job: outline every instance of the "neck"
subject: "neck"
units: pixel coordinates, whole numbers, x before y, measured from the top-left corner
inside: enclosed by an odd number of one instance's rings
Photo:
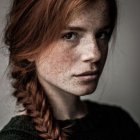
[[[79,96],[76,96],[70,93],[68,93],[61,91],[55,90],[55,88],[49,88],[48,85],[46,89],[45,89],[47,97],[49,100],[53,110],[54,116],[57,120],[60,120],[75,119],[84,117],[87,113],[87,108],[85,103],[81,101],[81,100]]]
[[[57,102],[54,98],[52,100],[51,98],[51,103],[55,117],[56,118],[59,120],[63,120],[72,119],[81,118],[86,115],[87,111],[86,109],[86,105],[81,101],[79,97],[74,97],[76,96],[70,97],[70,96],[67,98],[57,98]]]

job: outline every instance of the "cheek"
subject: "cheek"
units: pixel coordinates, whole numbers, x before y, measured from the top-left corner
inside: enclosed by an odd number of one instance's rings
[[[105,46],[100,49],[101,50],[101,54],[102,58],[101,56],[101,63],[100,61],[101,65],[102,69],[103,68],[105,64],[108,53],[108,45]]]
[[[106,59],[108,52],[108,43],[110,42],[106,41],[100,41],[102,42],[98,42],[99,49],[101,53],[102,59],[102,60]]]
[[[69,52],[70,51],[66,51],[62,53],[57,53],[52,59],[52,64],[55,68],[56,72],[60,73],[63,72],[70,71],[72,67],[72,66],[74,63],[75,62],[74,59],[73,53]]]
[[[74,56],[73,52],[66,50],[68,51],[63,51],[63,52],[59,50],[54,50],[56,51],[51,52],[48,56],[40,58],[40,59],[37,64],[38,70],[38,71],[44,75],[49,75],[53,76],[53,74],[56,78],[56,76],[61,74],[65,74],[65,73],[70,71],[75,62],[75,54]]]
[[[106,46],[101,50],[102,58],[103,56],[103,61],[107,61],[106,60],[108,53],[108,46]]]

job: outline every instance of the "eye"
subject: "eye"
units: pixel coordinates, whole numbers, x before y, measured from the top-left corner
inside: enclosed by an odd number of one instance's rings
[[[62,36],[63,39],[70,41],[74,41],[78,39],[78,33],[74,32],[67,32],[69,33],[64,33]]]
[[[98,33],[97,32],[96,38],[98,39],[105,40],[109,40],[111,35],[110,31],[102,31]]]

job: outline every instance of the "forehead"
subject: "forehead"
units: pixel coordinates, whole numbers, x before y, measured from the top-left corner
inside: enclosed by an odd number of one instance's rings
[[[108,5],[106,1],[107,0],[99,0],[91,2],[91,4],[86,7],[81,11],[73,17],[69,23],[70,26],[74,26],[77,25],[82,26],[82,25],[87,27],[92,26],[96,27],[94,26],[98,25],[96,26],[102,26],[106,24],[109,24],[109,10]]]

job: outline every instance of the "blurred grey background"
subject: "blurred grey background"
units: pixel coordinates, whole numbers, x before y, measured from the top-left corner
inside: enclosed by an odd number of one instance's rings
[[[89,96],[83,97],[84,99],[86,98],[103,103],[105,103],[120,106],[127,111],[128,111],[138,124],[140,125],[140,67],[140,15],[139,17],[140,9],[140,0],[119,0],[119,15],[117,35],[115,46],[112,46],[113,50],[114,51],[110,51],[106,65],[97,90],[96,92]],[[12,89],[10,86],[10,81],[7,77],[7,73],[8,57],[7,53],[4,49],[0,49],[0,129],[9,121],[11,117],[17,114],[18,109],[15,105],[15,99],[11,95]],[[2,39],[3,30],[5,23],[5,18],[7,11],[8,13],[8,8],[10,4],[10,0],[0,0],[0,39],[1,39],[0,43],[0,47],[4,46]]]

